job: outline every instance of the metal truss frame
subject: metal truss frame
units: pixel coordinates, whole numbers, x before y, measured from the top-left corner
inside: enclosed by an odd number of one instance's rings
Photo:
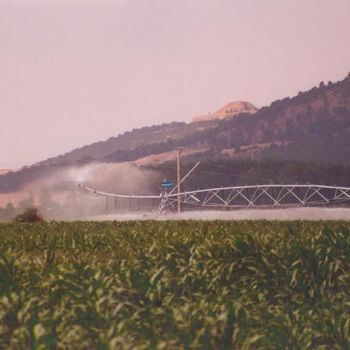
[[[229,208],[251,208],[270,207],[275,208],[289,206],[318,206],[334,204],[342,202],[350,201],[350,188],[344,187],[317,185],[300,185],[296,184],[288,185],[283,185],[270,184],[266,185],[244,186],[238,186],[219,188],[214,188],[180,193],[181,201],[185,204],[204,207]],[[171,204],[170,198],[168,203]]]
[[[79,184],[80,188],[88,192],[101,196],[118,198],[139,199],[154,199],[159,200],[159,206],[157,212],[159,214],[166,209],[175,209],[179,199],[185,207],[209,208],[222,209],[247,208],[258,208],[267,207],[272,208],[314,206],[334,205],[350,201],[350,188],[345,187],[318,185],[314,184],[306,185],[292,184],[288,185],[282,184],[277,184],[242,186],[211,188],[199,190],[165,194],[144,196],[136,195],[124,195],[101,192]]]

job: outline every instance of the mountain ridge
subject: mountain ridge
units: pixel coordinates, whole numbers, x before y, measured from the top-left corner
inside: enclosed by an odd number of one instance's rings
[[[61,167],[78,166],[93,162],[117,163],[122,162],[136,162],[140,165],[152,165],[152,156],[157,156],[157,164],[169,161],[169,155],[178,145],[193,151],[184,155],[183,161],[197,159],[208,160],[249,159],[261,161],[269,160],[311,162],[333,164],[350,164],[350,97],[350,73],[345,79],[335,83],[330,82],[326,85],[322,81],[318,86],[294,96],[274,101],[268,106],[258,109],[255,114],[242,113],[231,118],[201,121],[194,123],[175,122],[136,129],[111,138],[75,149],[65,154],[45,160],[16,172],[11,172],[0,176],[0,191],[8,191],[18,188],[22,183],[44,176]]]

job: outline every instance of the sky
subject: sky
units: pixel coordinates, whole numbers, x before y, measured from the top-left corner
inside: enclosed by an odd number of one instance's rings
[[[107,139],[134,128],[175,121],[190,121],[193,116],[214,112],[227,102],[245,100],[259,107],[270,104],[273,100],[294,95],[321,82],[342,80],[350,71],[350,0],[49,0],[0,0],[0,167],[13,169],[64,153],[90,143]]]

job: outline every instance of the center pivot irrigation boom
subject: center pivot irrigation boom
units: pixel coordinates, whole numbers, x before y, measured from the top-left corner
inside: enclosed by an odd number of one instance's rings
[[[199,190],[181,192],[181,185],[195,170],[201,162],[197,162],[193,168],[181,179],[180,176],[180,155],[183,150],[182,146],[177,148],[177,184],[167,194],[166,190],[158,195],[129,195],[108,193],[99,191],[80,184],[79,187],[87,192],[106,197],[108,202],[109,197],[116,199],[118,198],[131,200],[135,198],[138,202],[142,200],[160,201],[155,215],[158,217],[164,210],[168,208],[179,211],[181,207],[203,209],[220,209],[261,208],[302,207],[309,206],[339,205],[350,201],[350,188],[346,187],[317,185],[315,184],[306,185],[290,184],[291,185],[277,184],[210,188]],[[166,180],[163,187],[171,187],[172,183]]]
[[[175,193],[176,187],[167,194],[153,195],[146,196],[138,195],[129,195],[115,194],[98,191],[83,185],[79,184],[80,188],[88,192],[96,195],[115,198],[138,199],[155,199],[160,201],[156,214],[157,216],[163,212],[166,208],[175,208],[178,200],[188,208],[207,209],[219,209],[262,208],[304,207],[311,206],[339,205],[341,204],[350,203],[350,188],[344,187],[317,185],[281,185],[275,184],[251,186],[235,186],[229,187],[211,188],[193,191],[187,191],[179,193]]]
[[[115,194],[99,191],[88,187],[79,183],[78,187],[90,193],[108,198],[108,197],[124,199],[135,199],[140,200],[145,199],[160,200],[160,202],[156,213],[156,217],[158,217],[166,207],[173,206],[176,202],[179,209],[179,204],[178,204],[182,197],[184,193],[179,192],[180,185],[192,174],[195,169],[199,166],[200,162],[197,162],[193,168],[180,180],[178,181],[176,186],[172,188],[172,190],[168,193],[164,192],[157,195],[131,195]],[[177,193],[174,192],[177,190]]]
[[[202,209],[224,209],[228,210],[232,209],[249,208],[272,208],[295,207],[320,206],[335,206],[350,204],[350,188],[346,187],[317,185],[316,184],[304,185],[292,184],[288,185],[280,184],[274,184],[250,186],[237,186],[213,188],[191,191],[186,191],[177,193],[177,186],[172,189],[169,193],[162,193],[158,195],[131,195],[115,194],[98,191],[83,185],[79,184],[80,188],[90,193],[97,195],[106,197],[132,199],[142,200],[147,199],[158,200],[159,204],[156,214],[157,218],[167,207],[175,211],[179,199],[185,208]],[[179,182],[180,186],[192,172],[199,166],[199,161],[184,178]]]

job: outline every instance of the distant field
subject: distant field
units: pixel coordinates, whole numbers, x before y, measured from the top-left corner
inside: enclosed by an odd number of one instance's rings
[[[350,222],[283,222],[249,221],[234,222],[222,221],[135,221],[131,222],[84,222],[35,224],[0,224],[0,348],[23,349],[317,349],[350,349]]]

